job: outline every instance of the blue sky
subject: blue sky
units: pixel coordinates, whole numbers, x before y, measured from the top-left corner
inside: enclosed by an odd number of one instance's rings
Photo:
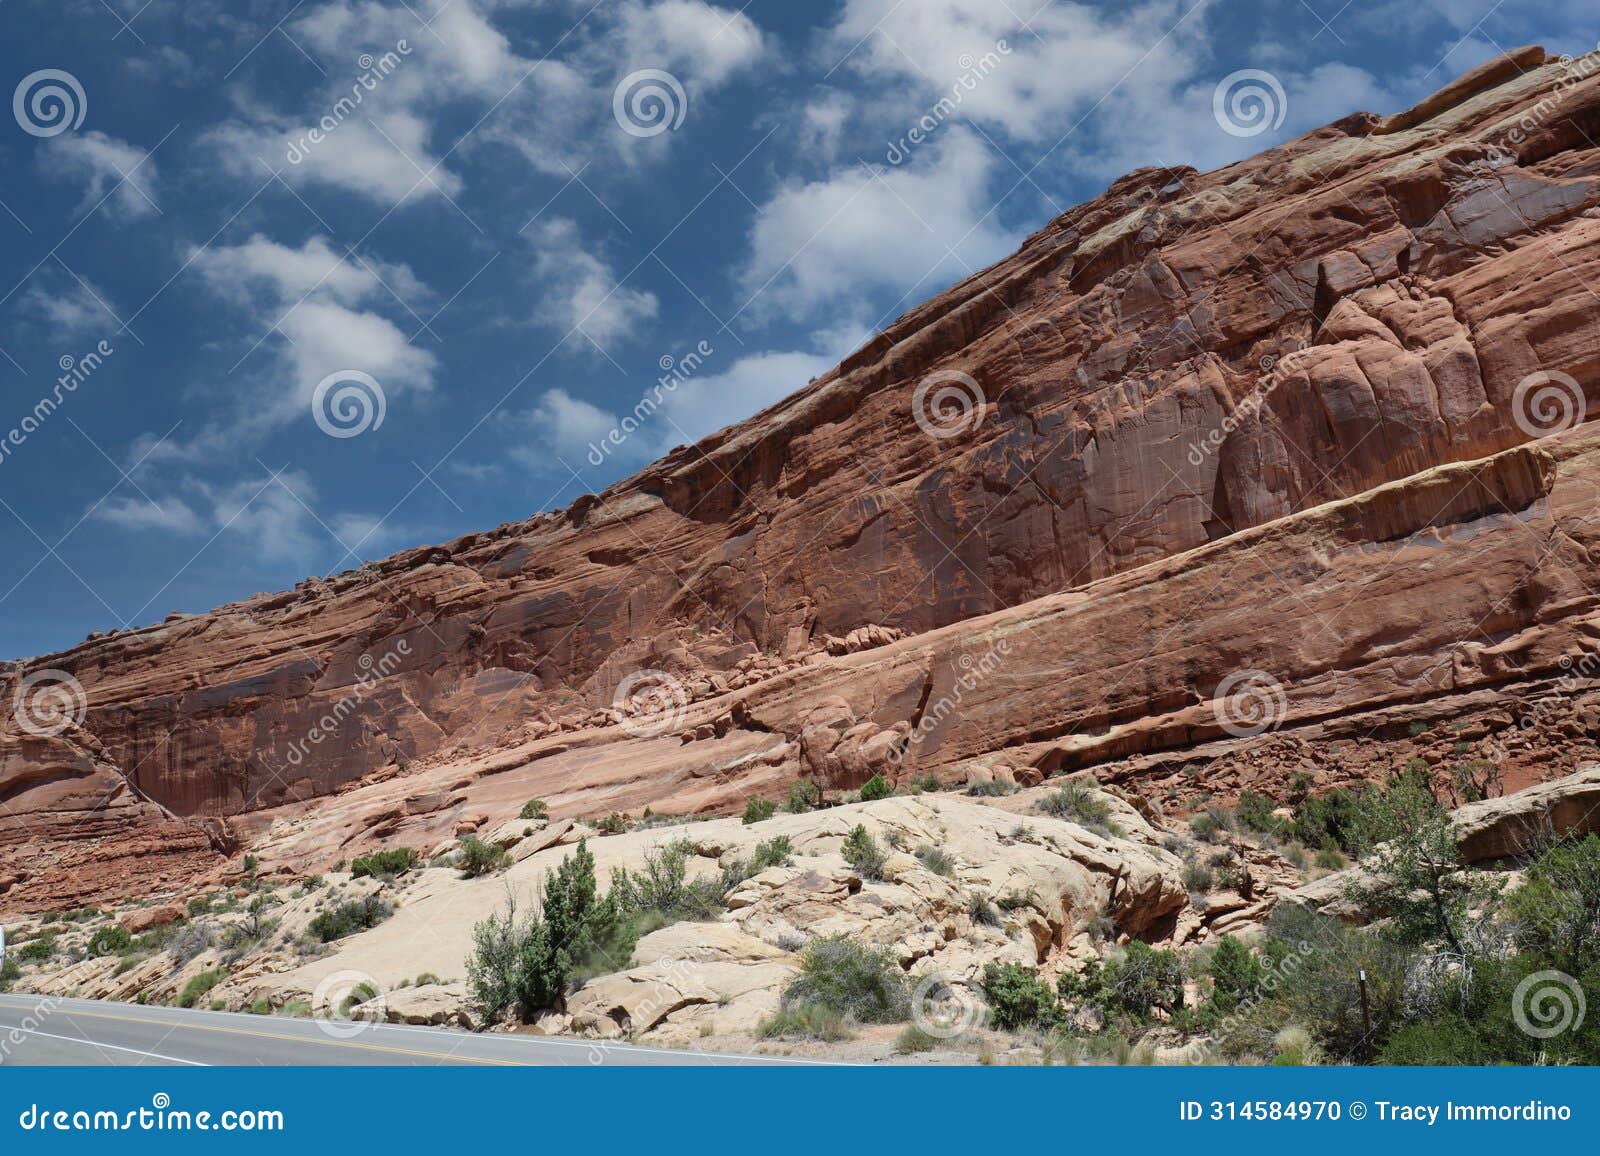
[[[1015,0],[722,0],[2,0],[0,74],[15,96],[0,145],[0,659],[63,649],[92,631],[150,623],[558,506],[795,391],[904,310],[1009,251],[1054,215],[1143,164],[1224,164],[1357,109],[1393,112],[1498,51],[1532,41],[1574,55],[1592,49],[1598,31],[1576,0],[1231,0],[1078,4]],[[1262,132],[1225,131],[1212,112],[1218,82],[1245,68],[1269,73],[1280,89]],[[686,367],[663,409],[605,453],[591,451],[672,365]]]

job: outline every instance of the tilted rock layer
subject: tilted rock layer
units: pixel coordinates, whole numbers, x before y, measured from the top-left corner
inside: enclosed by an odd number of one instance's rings
[[[846,788],[875,773],[965,775],[979,762],[1032,772],[1091,765],[1114,777],[1172,773],[1160,760],[1209,743],[1201,763],[1229,756],[1211,700],[1233,672],[1263,670],[1282,688],[1280,722],[1314,748],[1340,729],[1444,693],[1489,711],[1531,680],[1556,678],[1597,632],[1593,554],[1600,447],[1585,428],[1524,445],[1582,415],[1600,365],[1600,60],[1554,61],[1530,47],[1489,62],[1405,114],[1352,116],[1249,160],[1204,175],[1183,167],[1140,170],[1047,225],[1012,256],[908,314],[834,370],[782,403],[563,511],[395,556],[371,567],[11,665],[0,693],[41,668],[71,672],[88,702],[81,727],[44,741],[10,726],[0,733],[0,904],[29,909],[109,892],[151,870],[181,874],[253,840],[304,866],[375,840],[436,841],[516,813],[516,800],[539,794],[565,815],[634,808],[716,809],[803,775]],[[641,670],[660,691],[667,726],[604,712]]]

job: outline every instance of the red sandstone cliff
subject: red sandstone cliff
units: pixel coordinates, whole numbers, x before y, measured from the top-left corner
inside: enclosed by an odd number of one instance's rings
[[[1518,389],[1538,371],[1600,384],[1600,62],[1558,62],[1529,47],[1483,66],[1410,111],[1384,119],[1361,113],[1217,172],[1144,169],[1050,223],[1011,257],[928,302],[794,397],[563,511],[394,557],[368,568],[9,665],[0,694],[37,669],[68,670],[85,690],[83,726],[49,739],[0,728],[0,905],[36,906],[94,894],[111,880],[183,877],[297,808],[327,818],[305,855],[366,837],[437,838],[463,818],[539,794],[570,814],[640,806],[717,807],[804,773],[850,787],[877,770],[958,774],[976,758],[1049,769],[1187,749],[1222,738],[1209,703],[1233,671],[1263,669],[1282,686],[1286,727],[1326,727],[1438,693],[1508,695],[1594,636],[1593,498],[1600,462],[1586,427],[1525,449],[1546,413]],[[683,696],[668,734],[642,736],[596,714],[639,669],[667,671]],[[966,419],[929,403],[928,376],[979,395]],[[302,806],[342,790],[362,807]]]

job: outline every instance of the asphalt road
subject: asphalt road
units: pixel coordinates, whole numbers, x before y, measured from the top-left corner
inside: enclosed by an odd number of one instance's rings
[[[729,1065],[794,1063],[783,1058],[732,1055],[520,1035],[479,1034],[441,1028],[317,1021],[95,1001],[0,994],[0,1064],[117,1066],[438,1065]]]

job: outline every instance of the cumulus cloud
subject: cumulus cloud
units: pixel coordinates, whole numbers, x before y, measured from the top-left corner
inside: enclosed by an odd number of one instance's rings
[[[192,251],[188,265],[209,289],[248,318],[244,350],[259,342],[234,368],[241,375],[228,391],[239,398],[230,417],[157,445],[147,437],[134,447],[134,456],[149,451],[153,462],[203,462],[227,455],[243,442],[300,419],[310,421],[310,405],[317,383],[340,370],[356,370],[375,377],[391,406],[399,395],[428,393],[434,387],[438,361],[431,351],[414,346],[403,329],[386,315],[422,305],[431,295],[406,265],[336,253],[324,238],[314,236],[298,247],[285,246],[258,234],[239,244]]]
[[[635,335],[640,326],[656,317],[660,303],[652,292],[621,286],[611,265],[584,247],[575,221],[557,217],[539,221],[526,233],[535,250],[533,265],[538,302],[535,319],[564,334],[577,332],[600,346]]]
[[[828,348],[822,351],[770,351],[741,356],[720,372],[709,372],[716,364],[715,349],[700,359],[693,374],[667,374],[641,391],[639,403],[628,414],[615,413],[558,387],[546,391],[529,411],[519,415],[518,425],[532,436],[534,445],[513,450],[514,456],[530,467],[549,470],[553,454],[579,473],[608,465],[630,467],[656,459],[678,444],[690,444],[785,399],[837,362],[845,349]]]
[[[317,510],[318,488],[302,470],[289,470],[221,483],[185,474],[159,490],[162,496],[114,497],[97,504],[88,514],[88,519],[131,532],[157,531],[188,538],[243,542],[253,556],[263,561],[312,568],[320,561],[337,567],[379,553],[404,530],[386,525],[374,515],[348,512],[322,513]]]
[[[998,222],[989,187],[999,158],[976,135],[958,125],[917,150],[903,166],[860,165],[835,169],[824,180],[783,183],[762,207],[750,233],[750,256],[740,278],[748,297],[746,308],[760,314],[775,310],[793,310],[805,315],[844,309],[860,313],[862,301],[886,289],[907,296],[935,291],[1006,255],[1021,239]]]
[[[158,178],[156,166],[146,150],[101,132],[91,131],[67,134],[50,139],[40,151],[38,163],[42,174],[50,180],[82,184],[85,192],[77,210],[85,213],[104,202],[109,210],[125,218],[134,219],[151,216],[159,211],[154,195]]]

